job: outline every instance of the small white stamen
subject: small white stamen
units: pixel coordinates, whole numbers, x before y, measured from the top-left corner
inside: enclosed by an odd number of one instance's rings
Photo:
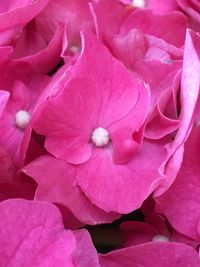
[[[144,8],[145,6],[145,0],[133,0],[132,2],[132,6],[139,8]]]
[[[30,115],[27,111],[23,110],[18,111],[15,115],[15,121],[17,126],[22,129],[25,129],[28,124],[30,120]]]
[[[72,46],[68,49],[75,54],[79,52],[79,48],[76,46]]]
[[[93,131],[92,138],[91,138],[93,143],[94,143],[95,146],[99,147],[106,146],[109,142],[109,134],[108,132],[105,128],[99,127],[97,128]]]
[[[166,242],[170,242],[170,240],[167,236],[161,235],[157,235],[153,237],[152,241]]]

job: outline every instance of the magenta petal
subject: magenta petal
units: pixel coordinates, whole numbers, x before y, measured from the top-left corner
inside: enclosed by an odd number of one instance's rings
[[[166,1],[164,2],[165,1],[155,0],[149,0],[145,1],[147,2],[146,6],[147,8],[152,10],[153,12],[153,13],[157,14],[161,14],[162,15],[170,13],[170,12],[178,10],[178,8],[177,1],[171,0]]]
[[[32,68],[37,72],[47,73],[51,71],[58,63],[61,58],[62,52],[66,49],[67,43],[63,41],[65,33],[65,28],[62,24],[57,30],[47,46],[45,41],[40,36],[40,34],[36,29],[35,31],[30,29],[25,29],[24,32],[18,40],[17,44],[16,44],[14,53],[14,57],[16,61],[21,61],[29,63]],[[40,46],[40,42],[43,42],[45,43]],[[43,40],[40,41],[40,38]]]
[[[57,208],[49,203],[33,202],[20,199],[16,199],[12,200],[8,200],[0,203],[0,215],[1,213],[0,228],[1,236],[0,241],[1,251],[0,266],[4,266],[37,267],[51,266],[64,267],[74,267],[73,260],[72,259],[75,248],[75,239],[72,232],[64,230],[61,216]]]
[[[65,206],[81,221],[87,224],[93,224],[106,222],[110,222],[119,217],[119,214],[113,213],[107,213],[97,207],[91,203],[88,199],[82,192],[77,184],[75,177],[76,169],[72,166],[61,160],[58,160],[52,157],[44,156],[39,158],[23,168],[23,172],[35,179],[38,184],[36,195],[36,199],[59,203]]]
[[[200,177],[200,162],[199,158],[200,150],[200,128],[198,127],[192,131],[190,136],[188,140],[185,145],[185,150],[182,165],[178,174],[175,181],[168,191],[156,199],[156,201],[159,205],[166,216],[174,228],[179,232],[192,238],[199,240],[200,236],[200,205],[199,201],[200,191],[199,183]]]
[[[180,120],[180,126],[176,135],[174,141],[172,145],[172,150],[166,170],[166,174],[169,178],[156,193],[157,195],[161,194],[168,189],[173,182],[181,165],[183,148],[182,147],[184,143],[187,139],[190,132],[192,128],[196,113],[196,107],[198,100],[199,95],[200,79],[200,54],[198,54],[200,47],[200,37],[189,29],[186,34],[185,47],[184,51],[183,66],[181,85],[181,113],[179,118]]]
[[[89,29],[93,28],[93,23],[92,18],[89,7],[88,1],[82,0],[77,0],[73,1],[69,0],[50,0],[47,6],[43,10],[36,18],[36,24],[39,29],[41,33],[45,38],[46,40],[50,40],[61,23],[67,25],[66,30],[68,39],[70,44],[75,45],[79,42],[80,36],[80,31],[85,29]]]
[[[100,104],[100,94],[98,88],[94,85],[92,80],[88,80],[83,78],[77,78],[69,82],[64,92],[57,97],[47,102],[42,111],[39,118],[36,122],[34,128],[41,134],[48,135],[45,144],[46,149],[56,157],[63,159],[70,163],[78,164],[87,161],[91,155],[91,147],[90,140],[92,132],[96,125],[99,114]]]
[[[177,119],[176,108],[173,97],[173,92],[172,88],[167,89],[169,90],[165,90],[158,101],[158,102],[148,119],[148,122],[145,131],[145,137],[152,139],[158,139],[162,138],[168,134],[172,133],[176,130],[177,130],[181,122]],[[172,117],[173,118],[171,118],[165,115],[168,111],[170,111],[169,112]]]
[[[131,247],[119,250],[116,250],[110,253],[104,255],[100,255],[100,262],[102,267],[119,267],[123,266],[130,267],[151,267],[155,266],[170,267],[198,267],[200,263],[199,257],[197,252],[192,248],[186,245],[172,242],[151,242]]]
[[[161,233],[156,229],[156,228],[151,225],[144,222],[134,221],[126,221],[120,225],[120,228],[123,232],[123,247],[128,247],[133,246],[144,243],[152,241],[153,237]]]
[[[0,30],[4,30],[4,29],[12,27],[16,25],[23,24],[27,23],[27,22],[32,20],[37,14],[41,12],[42,9],[46,6],[49,1],[50,0],[40,0],[36,1],[26,1],[26,6],[23,2],[19,2],[18,6],[13,5],[14,3],[15,5],[15,0],[11,5],[11,6],[10,10],[4,10],[5,13],[1,13],[0,16]]]
[[[14,169],[14,167],[11,159],[8,154],[5,150],[4,147],[0,146],[0,181],[10,181],[12,177]]]
[[[10,96],[10,92],[6,91],[0,90],[0,118],[2,114],[2,112],[3,112],[8,100]]]
[[[123,164],[129,161],[137,150],[141,143],[143,135],[143,131],[140,131],[140,129],[143,125],[147,117],[149,109],[150,103],[150,92],[149,87],[142,82],[138,82],[137,89],[139,93],[137,102],[129,114],[123,118],[118,121],[114,123],[108,128],[112,142],[113,150],[113,158],[114,162],[119,164]],[[139,136],[138,140],[134,139],[134,135],[135,133]],[[143,107],[141,110],[141,106]]]
[[[150,10],[144,9],[137,9],[130,15],[124,23],[122,29],[121,27],[121,32],[127,33],[129,31],[133,28],[140,29],[143,33],[161,38],[169,43],[174,45],[180,48],[184,43],[186,28],[186,17],[182,14],[178,12],[173,12],[166,15],[157,15],[153,14]]]
[[[99,121],[99,126],[106,128],[111,124],[125,116],[130,112],[137,102],[139,96],[138,81],[131,74],[121,62],[114,57],[112,55],[104,45],[90,32],[83,32],[82,35],[83,51],[75,66],[75,71],[77,75],[88,77],[95,82],[99,89],[101,93],[101,111]]]
[[[95,267],[100,267],[100,265],[97,252],[93,245],[92,240],[89,234],[86,230],[80,230],[78,231],[74,231],[75,239],[76,237],[77,245],[76,250],[74,256],[74,261],[76,265],[76,266],[81,267],[90,267],[88,266]]]
[[[118,165],[113,162],[111,152],[107,148],[103,149],[95,149],[91,158],[86,164],[81,165],[77,168],[76,179],[82,190],[91,201],[91,202],[108,212],[113,211],[120,213],[128,213],[140,207],[142,203],[162,181],[164,177],[161,173],[162,172],[161,167],[167,156],[166,150],[162,142],[159,146],[159,144],[147,142],[143,142],[143,144],[138,152],[128,164],[124,165]]]
[[[180,128],[176,137],[175,141],[173,145],[176,147],[182,143],[186,140],[190,132],[194,119],[195,109],[199,93],[200,79],[200,56],[199,52],[200,46],[200,36],[189,30],[188,30],[186,35],[184,55],[183,64],[183,68],[181,86],[181,109],[180,122],[181,120]]]

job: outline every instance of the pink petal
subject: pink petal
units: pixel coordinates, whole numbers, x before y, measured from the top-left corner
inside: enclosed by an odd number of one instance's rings
[[[14,54],[14,58],[16,58],[16,61],[21,61],[29,63],[34,70],[38,72],[48,73],[57,65],[61,58],[62,52],[66,49],[67,43],[63,42],[63,37],[65,33],[65,27],[62,25],[58,28],[53,37],[47,45],[45,40],[40,35],[39,29],[32,29],[30,25],[30,30],[27,25],[24,31],[18,40],[16,44]]]
[[[76,170],[73,166],[68,164],[61,160],[58,160],[52,157],[44,156],[39,158],[23,168],[23,172],[35,179],[38,184],[36,195],[36,199],[59,203],[69,208],[70,211],[81,221],[87,224],[92,224],[110,222],[119,217],[119,214],[113,213],[107,213],[97,207],[91,203],[88,199],[81,191],[76,182],[75,177]]]
[[[200,171],[199,155],[200,147],[200,143],[199,139],[200,135],[200,127],[194,129],[185,145],[185,150],[182,165],[178,174],[175,181],[168,191],[156,199],[156,201],[159,205],[166,216],[174,228],[179,232],[190,237],[198,240],[200,236],[200,208],[199,199],[200,191],[199,187]]]
[[[61,217],[56,207],[48,203],[34,202],[18,199],[8,200],[0,203],[0,212],[1,216],[0,225],[1,236],[0,241],[1,251],[0,266],[18,266],[25,267],[29,266],[32,267],[36,266],[41,267],[47,266],[70,267],[74,267],[72,260],[72,256],[75,249],[75,240],[73,234],[69,231],[65,231],[63,226]]]
[[[170,88],[164,92],[163,93],[158,101],[158,102],[156,106],[149,116],[147,125],[145,131],[145,137],[152,139],[159,139],[173,132],[178,129],[180,122],[177,117],[177,109],[175,101],[176,101],[176,94],[174,97],[174,89]],[[180,72],[179,72],[175,79],[173,86],[174,87],[178,87],[179,86],[179,82]]]
[[[97,252],[93,245],[92,240],[89,234],[86,230],[78,230],[80,231],[75,231],[74,233],[77,243],[77,247],[75,252],[74,259],[75,264],[79,267],[90,267],[88,266],[96,267],[100,267],[100,265]]]
[[[0,118],[2,114],[9,98],[10,97],[10,93],[7,91],[0,90]]]
[[[66,32],[67,30],[67,37],[69,41],[72,45],[76,45],[79,43],[80,33],[81,30],[93,28],[93,23],[91,14],[89,8],[88,1],[82,0],[76,0],[72,1],[68,0],[51,0],[48,4],[36,19],[36,24],[40,31],[48,42],[52,37],[60,24],[67,24]]]
[[[160,14],[162,15],[170,13],[170,12],[178,10],[179,8],[177,4],[177,1],[171,0],[166,1],[154,0],[146,0],[146,8],[150,9],[156,14]]]
[[[154,237],[155,236],[159,234],[160,234],[158,230],[152,226],[148,224],[143,222],[139,222],[135,221],[136,222],[130,221],[126,221],[120,225],[120,228],[123,232],[123,247],[129,247],[137,245],[148,242],[151,242]]]
[[[119,1],[113,0],[102,0],[98,1],[93,1],[90,5],[95,25],[96,31],[97,36],[101,38],[102,39],[110,37],[114,34],[118,32],[123,22],[127,17],[131,11],[130,12],[127,8],[126,10],[125,7],[122,3],[119,3]]]
[[[174,12],[166,15],[158,15],[152,14],[151,10],[141,9],[137,9],[129,16],[121,28],[121,32],[127,33],[133,28],[140,29],[143,33],[161,38],[169,43],[174,45],[178,47],[182,46],[184,43],[186,28],[186,17],[182,14],[178,12]]]
[[[137,102],[129,114],[125,117],[108,127],[108,129],[112,143],[113,151],[113,159],[115,163],[122,164],[128,162],[137,151],[142,141],[143,134],[143,130],[144,129],[140,130],[144,123],[147,117],[149,109],[150,103],[150,94],[149,87],[141,82],[140,84],[138,81],[138,86],[139,96]],[[134,133],[138,135],[138,139],[133,137]],[[143,107],[141,110],[141,106]]]
[[[28,0],[30,1],[16,1],[18,2],[12,1],[12,2],[10,6],[10,9],[4,9],[4,13],[0,13],[0,30],[4,30],[5,28],[9,28],[15,26],[15,25],[24,24],[33,19],[37,14],[41,12],[42,9],[46,6],[49,1],[50,0],[44,0],[32,1]],[[17,4],[17,5],[14,4],[18,3]]]
[[[83,78],[77,78],[70,81],[70,82],[64,92],[57,97],[48,101],[41,113],[39,118],[36,122],[34,127],[39,134],[47,135],[47,139],[45,143],[45,146],[47,150],[57,157],[65,160],[68,162],[76,164],[82,163],[88,160],[91,155],[91,145],[89,143],[93,129],[95,129],[100,109],[100,94],[99,89],[94,85],[92,80],[88,80]]]
[[[10,181],[12,177],[14,169],[13,163],[12,163],[11,159],[8,154],[2,146],[0,146],[0,181]]]
[[[109,126],[113,122],[117,121],[129,113],[135,105],[137,101],[139,94],[138,86],[138,82],[130,73],[124,66],[122,63],[112,56],[112,55],[102,43],[90,32],[84,32],[82,35],[83,51],[75,67],[76,75],[81,75],[89,77],[95,81],[101,92],[102,97],[101,110],[99,121],[100,126],[105,128]]]
[[[187,14],[193,19],[199,23],[200,23],[200,18],[199,14],[200,10],[200,6],[199,1],[195,0],[177,0],[178,5],[182,8],[185,13]]]
[[[159,144],[147,142],[144,142],[140,149],[130,162],[125,165],[118,165],[113,162],[111,152],[107,148],[103,149],[102,148],[94,150],[92,157],[87,163],[79,166],[76,175],[77,181],[82,190],[91,201],[93,203],[107,212],[114,211],[120,213],[128,213],[140,207],[142,203],[162,181],[164,177],[161,173],[161,164],[165,161],[167,154],[162,142],[159,146]]]
[[[142,267],[140,266],[149,267],[157,266],[168,267],[185,267],[187,266],[198,267],[200,263],[199,257],[197,252],[192,248],[184,244],[165,242],[152,242],[136,246],[114,251],[105,255],[101,255],[100,262],[102,267],[117,267],[121,266],[132,267]]]
[[[200,61],[198,52],[200,48],[200,40],[199,36],[190,30],[188,30],[186,35],[184,55],[183,64],[183,68],[181,86],[181,113],[179,118],[180,120],[180,126],[172,146],[172,150],[166,170],[166,174],[169,179],[166,179],[166,183],[164,183],[156,194],[158,195],[162,193],[168,189],[173,182],[181,165],[183,148],[181,147],[187,139],[192,127],[194,120],[196,109],[196,105],[198,100],[200,83]]]

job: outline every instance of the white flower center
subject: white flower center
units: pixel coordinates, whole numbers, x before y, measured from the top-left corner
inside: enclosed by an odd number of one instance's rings
[[[100,147],[106,146],[109,142],[109,135],[108,131],[105,128],[99,127],[94,130],[91,138],[93,143],[94,143],[95,146]]]
[[[145,6],[145,0],[133,0],[132,2],[132,6],[139,8],[144,8]]]
[[[18,111],[15,115],[15,121],[17,126],[22,129],[25,129],[28,124],[30,120],[30,115],[27,111],[23,110]]]
[[[79,52],[79,48],[76,46],[72,46],[68,49],[75,54]]]
[[[167,236],[161,235],[157,235],[153,237],[152,241],[168,242],[170,242],[170,240]]]

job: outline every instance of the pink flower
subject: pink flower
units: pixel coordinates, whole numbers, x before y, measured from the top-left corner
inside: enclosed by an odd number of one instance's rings
[[[83,50],[75,65],[69,69],[68,75],[71,75],[71,79],[56,97],[48,100],[42,106],[40,115],[35,123],[34,128],[38,133],[46,136],[45,149],[57,158],[64,160],[66,171],[61,181],[55,177],[58,173],[54,172],[54,179],[67,186],[67,180],[73,178],[75,187],[82,191],[93,204],[107,212],[127,213],[141,206],[144,199],[163,181],[162,169],[167,153],[165,146],[166,140],[151,142],[147,140],[142,141],[143,125],[148,114],[149,102],[149,94],[148,87],[129,73],[122,64],[113,57],[92,34],[87,33],[83,34]],[[30,175],[38,181],[38,192],[42,187],[48,200],[49,185],[57,190],[60,185],[41,176],[34,172],[35,165],[33,161],[28,167]],[[44,164],[39,165],[38,174],[43,172]]]
[[[4,66],[4,70],[2,71],[1,82],[5,89],[9,91],[1,91],[2,94],[6,95],[6,102],[2,103],[2,105],[4,108],[1,113],[0,120],[0,130],[4,132],[4,134],[0,136],[0,143],[5,149],[8,153],[17,167],[21,165],[23,160],[20,154],[22,149],[21,145],[24,138],[25,130],[29,124],[35,105],[37,99],[41,93],[48,80],[48,77],[34,73],[29,70],[30,66],[22,63],[14,64],[10,62]],[[8,71],[13,74],[11,79],[8,75]],[[21,71],[20,76],[17,72]],[[28,68],[28,74],[26,72]],[[28,142],[31,140],[27,140],[27,144]]]
[[[177,120],[175,95],[177,91],[182,63],[182,58],[183,52],[181,47],[184,43],[186,27],[186,18],[180,13],[176,12],[165,15],[155,15],[150,10],[142,9],[125,10],[116,0],[111,5],[110,1],[103,0],[92,4],[93,15],[96,23],[96,30],[97,34],[108,47],[115,56],[120,60],[132,71],[150,85],[151,95],[151,112],[148,121],[145,133],[146,138],[158,139],[171,133],[177,129],[179,125],[179,121]],[[105,26],[109,23],[113,24],[110,28]],[[167,110],[166,106],[171,106],[171,111]],[[173,34],[177,32],[180,34]]]

